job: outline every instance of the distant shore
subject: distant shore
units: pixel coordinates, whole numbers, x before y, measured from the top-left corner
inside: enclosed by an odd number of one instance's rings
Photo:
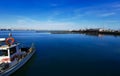
[[[75,33],[80,34],[93,35],[99,35],[97,34],[106,35],[119,35],[120,37],[120,30],[113,30],[107,29],[109,30],[103,29],[98,28],[96,29],[87,29],[73,30],[33,30],[25,29],[27,30],[22,30],[18,29],[20,30],[12,29],[0,29],[0,31],[35,31],[36,33],[40,33],[43,32],[41,33],[46,32],[50,32],[52,34],[77,34]]]
[[[97,34],[110,35],[120,35],[120,31],[118,30],[110,30],[98,29],[88,29],[84,30],[74,30],[70,32],[76,33],[80,33],[85,34],[83,33],[90,34]]]
[[[85,29],[83,30],[79,30],[65,31],[49,31],[53,34],[77,34],[75,33],[80,34],[93,35],[119,35],[120,37],[120,31],[116,30],[111,30],[97,29]]]

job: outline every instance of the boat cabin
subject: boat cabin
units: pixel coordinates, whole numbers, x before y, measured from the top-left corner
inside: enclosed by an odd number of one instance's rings
[[[9,46],[10,45],[5,44],[4,45],[0,45],[0,64],[3,63],[11,63],[11,60],[12,62],[15,58],[20,52],[19,48],[18,47],[19,44],[13,44]],[[0,43],[4,42],[6,39],[5,38],[3,39],[4,38],[0,39]]]

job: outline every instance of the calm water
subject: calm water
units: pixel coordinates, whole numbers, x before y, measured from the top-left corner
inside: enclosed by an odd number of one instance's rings
[[[12,75],[13,76],[31,76],[35,75],[42,76],[120,76],[120,37],[110,36],[105,36],[101,37],[93,36],[78,34],[51,34],[43,33],[27,32],[23,31],[25,32],[13,32],[13,36],[16,40],[18,42],[27,46],[29,46],[33,41],[34,43],[36,48],[36,52],[32,59],[19,70]],[[0,32],[0,37],[7,37],[8,33],[9,32]]]

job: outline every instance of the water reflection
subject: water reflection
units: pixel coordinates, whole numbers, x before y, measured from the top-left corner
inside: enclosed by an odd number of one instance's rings
[[[96,33],[83,33],[86,35],[99,37],[109,36],[120,37],[120,35],[108,35]]]

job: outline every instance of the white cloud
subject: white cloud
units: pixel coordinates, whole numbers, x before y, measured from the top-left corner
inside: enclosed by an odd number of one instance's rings
[[[107,20],[102,22],[109,23],[120,23],[120,21],[118,20]]]
[[[64,29],[68,30],[72,29],[74,25],[77,25],[75,23],[71,22],[63,22],[51,21],[53,20],[49,21],[41,21],[35,20],[28,18],[20,18],[22,19],[18,19],[15,24],[17,24],[15,25],[20,27],[18,28],[25,29],[35,29],[48,30],[63,30],[61,29],[66,30]],[[16,28],[15,26],[14,28]]]
[[[47,20],[48,18],[48,21],[53,21],[51,20],[57,19],[55,18],[63,13],[63,11],[55,10],[48,16]]]
[[[98,17],[106,17],[115,15],[119,15],[120,11],[120,2],[112,2],[114,3],[102,4],[95,6],[91,6],[87,7],[79,8],[72,10],[75,12],[73,13],[80,14],[87,17],[87,16]]]
[[[101,17],[106,17],[111,16],[117,14],[113,12],[109,12],[111,13],[105,13],[98,15]]]

